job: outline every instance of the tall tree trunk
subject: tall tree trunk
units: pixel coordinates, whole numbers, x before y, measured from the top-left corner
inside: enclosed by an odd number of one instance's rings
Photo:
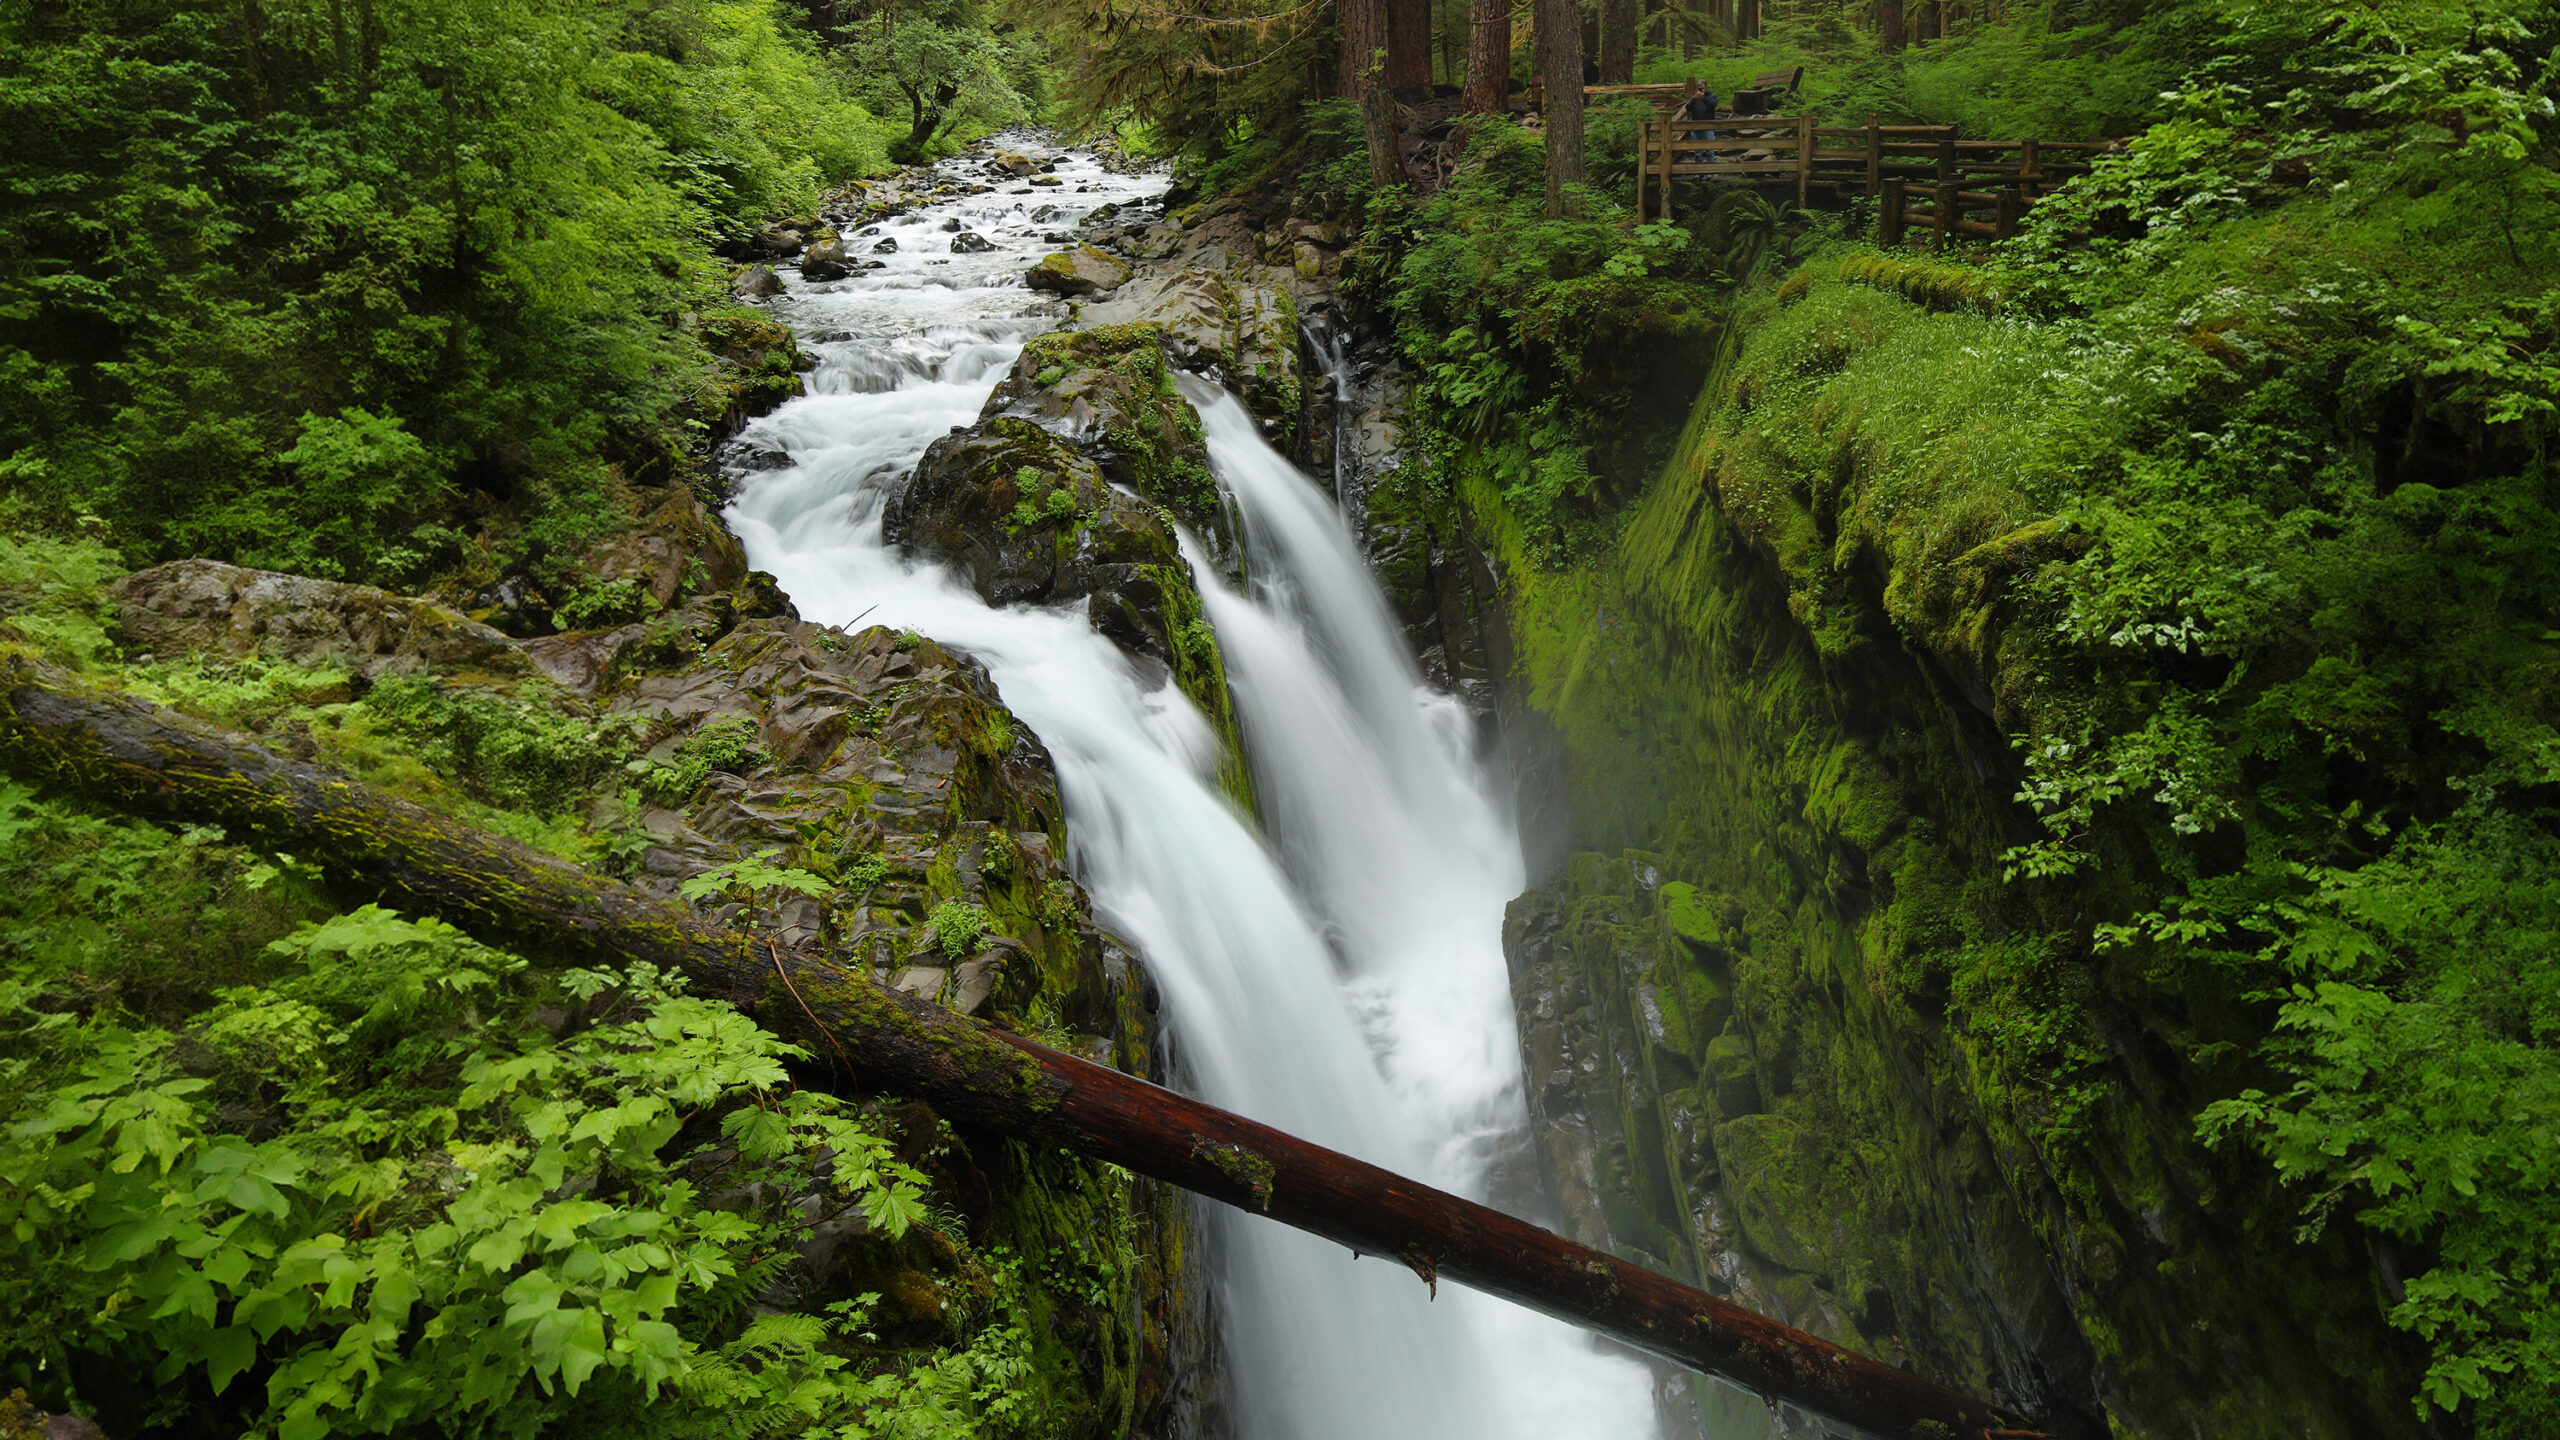
[[[1875,28],[1880,50],[1885,53],[1899,53],[1907,47],[1908,39],[1905,11],[1906,0],[1875,0]]]
[[[810,1052],[809,1084],[831,1070],[874,1088],[926,1100],[952,1120],[1106,1161],[1412,1269],[1424,1284],[1448,1277],[1659,1356],[1886,1436],[2018,1432],[2022,1422],[1975,1400],[1503,1214],[1137,1079],[983,1025],[814,957],[696,918],[677,905],[262,747],[247,737],[14,663],[0,662],[0,770],[150,813],[238,828],[502,944],[541,943],[584,958],[643,960],[685,975],[696,993],[729,1001]]]
[[[1430,98],[1431,0],[1385,0],[1386,88],[1395,98],[1411,103]]]
[[[1578,212],[1565,188],[1582,184],[1586,177],[1583,140],[1584,114],[1582,101],[1578,13],[1577,0],[1535,0],[1537,67],[1544,91],[1543,113],[1547,216],[1557,219]]]
[[[1474,113],[1499,113],[1507,108],[1510,83],[1512,32],[1510,0],[1471,0],[1468,53],[1464,101],[1465,109]]]
[[[1941,37],[1941,11],[1939,0],[1917,0],[1916,13],[1913,25],[1913,40],[1923,43],[1935,41]]]
[[[1733,32],[1737,42],[1759,38],[1762,31],[1762,0],[1736,0],[1733,24]]]
[[[1601,0],[1597,60],[1601,84],[1627,84],[1632,82],[1638,26],[1638,0]]]
[[[1360,110],[1373,185],[1382,190],[1402,185],[1403,171],[1396,150],[1392,100],[1382,79],[1387,45],[1387,0],[1339,0],[1340,26],[1340,74],[1344,97],[1353,100]]]

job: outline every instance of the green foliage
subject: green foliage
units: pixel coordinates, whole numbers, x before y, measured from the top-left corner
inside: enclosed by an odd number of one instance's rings
[[[717,295],[703,238],[879,162],[877,127],[840,93],[768,0],[656,0],[630,9],[452,0],[262,6],[253,24],[209,0],[152,6],[118,1],[73,9],[25,3],[0,11],[0,444],[10,490],[51,529],[94,512],[138,561],[196,552],[311,574],[404,584],[464,557],[461,498],[475,490],[533,513],[593,498],[614,445],[645,451],[711,362],[675,321]]]
[[[629,578],[583,586],[575,590],[553,611],[553,618],[562,628],[572,630],[615,626],[647,618],[658,609],[654,597],[642,586]]]
[[[1039,117],[1046,101],[1046,48],[1035,33],[1010,26],[992,27],[979,0],[934,0],[918,7],[850,18],[835,33],[839,58],[857,95],[882,115],[904,115],[909,127],[889,142],[889,158],[899,164],[923,164],[977,135]]]
[[[674,764],[635,763],[643,788],[667,805],[688,801],[714,770],[742,774],[767,763],[770,758],[763,748],[756,723],[750,717],[731,715],[710,721],[676,747]]]
[[[1590,541],[1625,480],[1659,463],[1668,435],[1660,420],[1702,375],[1721,321],[1721,301],[1736,281],[1726,262],[1739,261],[1746,278],[1789,250],[1766,241],[1785,227],[1756,197],[1722,201],[1681,228],[1657,222],[1638,226],[1591,194],[1578,217],[1546,219],[1541,145],[1510,125],[1490,122],[1476,128],[1466,162],[1441,191],[1400,222],[1405,247],[1385,284],[1401,349],[1423,369],[1425,413],[1443,446],[1461,445],[1491,465],[1509,505],[1550,555]],[[1747,241],[1744,217],[1767,220],[1760,244]]]
[[[633,740],[629,722],[587,719],[559,708],[544,682],[529,682],[514,696],[472,687],[440,685],[424,678],[400,677],[377,682],[363,703],[435,770],[457,780],[473,798],[497,807],[549,814],[561,810],[629,761]]]
[[[785,890],[806,896],[825,896],[834,889],[826,880],[802,869],[777,866],[770,863],[781,852],[777,846],[757,851],[752,857],[709,868],[690,877],[679,885],[679,895],[688,900],[735,895],[751,898],[771,891]]]
[[[976,952],[979,940],[989,929],[990,917],[983,907],[954,900],[942,902],[929,915],[927,922],[935,943],[950,960],[956,961],[967,958]]]
[[[93,539],[62,539],[0,530],[0,621],[44,657],[77,668],[89,668],[113,659],[117,651],[108,631],[116,616],[106,587],[125,573],[119,554]]]
[[[1017,501],[1006,522],[1017,531],[1049,524],[1071,527],[1077,523],[1081,514],[1072,489],[1033,467],[1025,466],[1017,473],[1017,485],[1022,489],[1023,498]]]
[[[2550,960],[2560,936],[2560,849],[2547,808],[2516,814],[2483,791],[2445,824],[2410,829],[2384,857],[2360,867],[2299,866],[2294,892],[2250,917],[2268,943],[2250,961],[2281,1008],[2271,1053],[2295,1082],[2277,1094],[2251,1088],[2207,1108],[2199,1126],[2208,1139],[2249,1139],[2304,1196],[2305,1230],[2315,1234],[2336,1208],[2404,1242],[2433,1248],[2435,1261],[2393,1296],[2392,1320],[2429,1340],[2433,1354],[2419,1411],[2473,1409],[2483,1436],[2545,1435],[2560,1418],[2560,971]],[[2560,741],[2553,741],[2536,784],[2560,782]]]
[[[169,831],[42,801],[21,785],[0,784],[0,1262],[0,1377],[48,1405],[95,1404],[127,1434],[174,1422],[292,1438],[418,1431],[526,1436],[822,1433],[843,1440],[1037,1434],[1021,1267],[939,1235],[984,1276],[951,1348],[902,1359],[874,1331],[875,1294],[833,1302],[820,1314],[759,1313],[757,1301],[814,1223],[854,1214],[879,1244],[932,1225],[923,1177],[839,1100],[787,1087],[783,1062],[803,1057],[723,1003],[697,999],[651,969],[543,971],[438,924],[368,907],[332,917],[307,887],[206,830]]]

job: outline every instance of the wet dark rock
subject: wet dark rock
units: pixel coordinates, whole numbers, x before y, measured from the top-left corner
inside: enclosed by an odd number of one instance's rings
[[[768,298],[783,293],[784,286],[778,275],[768,265],[752,264],[741,268],[731,280],[732,293],[739,298],[748,300]]]
[[[897,253],[899,249],[898,241],[893,237],[884,237],[875,244],[872,248],[873,253],[880,254]]]
[[[997,249],[996,244],[973,232],[962,231],[950,242],[951,253],[988,253]]]
[[[979,422],[937,439],[883,513],[886,538],[952,564],[992,604],[1054,604],[1082,600],[1094,627],[1132,653],[1158,660],[1220,727],[1232,733],[1232,708],[1214,638],[1204,629],[1200,598],[1173,532],[1176,519],[1196,525],[1215,562],[1231,568],[1236,550],[1208,472],[1197,418],[1174,385],[1162,352],[1160,333],[1146,326],[1034,337],[991,396]]]
[[[814,282],[824,282],[845,278],[853,271],[843,244],[839,241],[830,240],[809,248],[802,257],[801,269],[804,279]]]

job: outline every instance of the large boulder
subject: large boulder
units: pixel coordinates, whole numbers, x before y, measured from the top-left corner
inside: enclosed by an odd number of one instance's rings
[[[252,657],[310,667],[337,664],[364,678],[425,672],[451,676],[523,677],[533,672],[522,651],[508,636],[440,604],[371,587],[246,568],[203,558],[171,562],[127,577],[113,587],[127,649],[167,658],[198,654],[234,659]]]
[[[935,443],[883,515],[886,538],[952,562],[990,604],[1056,604],[1084,599],[1096,626],[1131,649],[1171,662],[1174,656],[1168,624],[1159,616],[1165,583],[1185,576],[1176,539],[1157,508],[1109,484],[1098,464],[1071,440],[1024,419],[998,416]]]
[[[1183,401],[1152,328],[1128,327],[1109,331],[1047,334],[1031,340],[974,425],[937,440],[883,512],[885,537],[954,565],[991,604],[1055,604],[1083,601],[1093,626],[1132,653],[1157,660],[1224,734],[1233,735],[1233,711],[1215,641],[1206,629],[1200,597],[1175,533],[1177,521],[1194,525],[1215,562],[1232,569],[1236,547],[1226,530],[1196,413]]]
[[[1027,288],[1072,297],[1083,297],[1113,291],[1130,279],[1131,269],[1125,262],[1091,245],[1081,245],[1050,255],[1029,270],[1023,279]]]
[[[1007,416],[1028,420],[1088,447],[1108,478],[1169,512],[1196,531],[1222,565],[1232,556],[1232,538],[1207,457],[1204,433],[1197,413],[1182,396],[1165,352],[1166,333],[1152,325],[1130,325],[1043,334],[1028,342],[1005,379],[991,393],[981,417]]]
[[[949,246],[951,253],[989,253],[997,248],[993,243],[975,232],[963,231],[954,236]]]
[[[741,300],[763,299],[782,294],[784,287],[778,275],[768,266],[761,264],[751,264],[740,269],[732,278],[731,287],[734,295]]]

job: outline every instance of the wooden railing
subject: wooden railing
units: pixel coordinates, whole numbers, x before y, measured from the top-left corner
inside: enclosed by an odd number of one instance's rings
[[[2028,208],[2063,182],[2089,172],[2092,160],[2115,142],[1962,140],[1953,126],[1884,126],[1871,116],[1863,126],[1819,127],[1810,113],[1789,117],[1749,115],[1694,122],[1671,114],[1646,121],[1639,149],[1636,206],[1639,215],[1671,218],[1676,179],[1700,175],[1794,182],[1797,205],[1806,204],[1812,185],[1822,183],[1878,198],[1880,243],[1898,246],[1913,229],[1926,228],[1941,248],[1961,234],[2000,239],[2013,234]]]

